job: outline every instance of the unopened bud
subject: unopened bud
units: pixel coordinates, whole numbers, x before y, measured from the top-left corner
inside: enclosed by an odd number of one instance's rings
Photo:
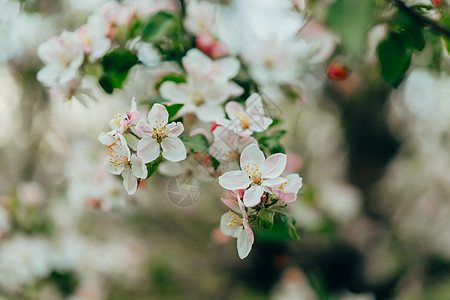
[[[328,66],[326,70],[326,71],[328,78],[334,81],[340,81],[344,80],[348,78],[349,73],[348,69],[340,64],[335,62],[331,62]]]

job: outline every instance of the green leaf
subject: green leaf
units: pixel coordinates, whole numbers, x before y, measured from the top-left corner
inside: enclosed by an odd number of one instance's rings
[[[275,212],[266,208],[263,208],[258,212],[257,217],[258,222],[261,229],[271,230],[272,229],[274,224],[274,220]]]
[[[184,105],[185,104],[174,104],[169,106],[165,105],[163,106],[165,106],[167,110],[169,115],[168,119],[171,120],[176,114]]]
[[[446,13],[443,13],[442,18],[441,16],[440,22],[444,27],[449,28],[450,28],[450,14]],[[450,39],[444,35],[442,35],[442,37],[444,41],[445,47],[448,53],[450,54]]]
[[[143,41],[147,42],[154,43],[158,41],[165,36],[169,35],[172,31],[176,30],[179,24],[178,18],[174,15],[168,12],[160,11],[154,15],[150,17],[150,18],[144,29],[142,37]]]
[[[98,79],[101,78],[104,73],[104,72],[103,68],[101,64],[96,63],[94,64],[85,64],[84,67],[84,71],[85,73],[94,77]]]
[[[104,72],[104,76],[100,78],[99,82],[101,86],[105,92],[111,94],[115,88],[121,88],[124,82],[127,77],[129,71],[138,61],[138,57],[127,50],[120,49],[112,52],[108,54],[102,59],[101,64],[103,68]]]
[[[182,74],[172,73],[164,76],[155,86],[156,89],[160,89],[159,88],[162,84],[163,83],[167,81],[172,81],[176,83],[185,83],[186,81],[186,75]]]
[[[181,139],[185,145],[186,147],[190,148],[193,152],[202,153],[209,155],[209,150],[208,152],[209,147],[209,143],[205,136],[201,134],[195,134],[197,135],[189,136],[182,136]]]
[[[362,53],[364,49],[367,31],[372,21],[373,15],[374,1],[368,0],[337,0],[330,8],[327,20],[329,25],[340,35],[343,47],[352,55],[357,55]]]
[[[296,221],[293,217],[289,215],[281,214],[280,218],[283,223],[285,223],[288,228],[289,235],[290,235],[292,239],[297,240],[299,240],[300,239],[296,231],[295,225]]]
[[[299,240],[300,239],[298,235],[294,226],[293,225],[289,225],[289,233],[291,237],[295,240]]]
[[[160,155],[157,159],[151,162],[146,164],[147,169],[148,173],[146,179],[147,179],[153,175],[162,161],[162,156]]]
[[[402,38],[406,46],[407,47],[413,50],[422,51],[425,46],[425,40],[424,36],[423,29],[420,23],[415,22],[410,16],[400,10],[397,15],[396,22],[397,23],[394,27],[396,32],[398,32]]]
[[[393,32],[391,32],[386,39],[379,44],[377,50],[379,60],[381,68],[381,74],[384,80],[389,83],[395,87],[399,85],[410,65],[411,61],[411,52],[407,48],[400,34]]]

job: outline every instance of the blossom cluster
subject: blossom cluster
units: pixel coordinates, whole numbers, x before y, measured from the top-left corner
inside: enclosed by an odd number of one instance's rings
[[[147,18],[137,18],[137,11],[131,2],[107,2],[75,32],[65,32],[39,46],[39,54],[46,65],[38,74],[38,79],[52,90],[62,91],[68,100],[78,91],[81,77],[85,71],[96,78],[106,93],[113,93],[114,89],[121,88],[129,70],[140,63],[152,69],[152,57],[172,66],[154,82],[157,97],[149,99],[133,99],[129,112],[117,112],[109,123],[111,130],[98,135],[98,140],[110,150],[104,164],[108,173],[122,176],[124,189],[130,195],[136,194],[141,182],[149,178],[158,168],[162,161],[186,163],[188,169],[200,166],[207,170],[207,176],[217,182],[233,196],[222,200],[231,210],[221,218],[222,233],[237,238],[239,258],[246,258],[254,242],[253,228],[270,230],[279,218],[295,239],[294,219],[284,210],[288,203],[294,202],[302,185],[302,178],[297,174],[285,174],[287,156],[279,140],[286,131],[273,129],[282,121],[271,115],[260,86],[268,83],[267,79],[273,77],[276,84],[289,84],[289,79],[276,77],[280,68],[292,68],[291,76],[297,76],[287,59],[297,60],[318,47],[296,37],[296,31],[303,25],[297,21],[291,24],[290,36],[283,41],[294,46],[289,53],[277,48],[278,42],[266,37],[251,41],[252,28],[246,41],[253,45],[272,45],[266,51],[257,51],[262,57],[249,55],[252,47],[236,49],[221,28],[228,20],[217,23],[216,19],[229,8],[204,2],[190,1],[185,15],[160,11]],[[150,109],[146,118],[139,118],[146,107]],[[92,67],[100,67],[100,74],[92,74]],[[195,166],[188,162],[187,157],[193,157]]]

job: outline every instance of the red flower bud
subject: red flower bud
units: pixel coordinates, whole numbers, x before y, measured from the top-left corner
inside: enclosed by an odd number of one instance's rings
[[[340,64],[335,62],[331,62],[328,66],[326,70],[326,71],[328,78],[334,81],[340,81],[344,80],[348,78],[349,73],[348,69]]]
[[[212,134],[214,130],[219,126],[221,126],[215,122],[212,122],[210,129],[210,131]]]
[[[440,6],[442,4],[442,0],[431,0],[432,4],[436,6]]]
[[[214,59],[222,57],[227,55],[228,53],[225,46],[221,43],[217,42],[209,32],[206,31],[201,33],[196,37],[195,42],[196,47],[207,55]]]

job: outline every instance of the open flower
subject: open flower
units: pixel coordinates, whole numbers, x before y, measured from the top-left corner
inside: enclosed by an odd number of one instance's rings
[[[240,103],[232,101],[228,102],[224,108],[230,119],[222,119],[215,122],[242,136],[250,136],[254,132],[261,132],[266,130],[272,122],[271,118],[265,116],[265,114],[260,94],[254,93],[245,101],[246,109]]]
[[[133,97],[129,113],[128,111],[125,115],[121,112],[117,112],[114,117],[114,118],[110,120],[109,124],[112,130],[113,130],[113,134],[122,134],[128,130],[128,129],[138,117],[139,115],[139,111],[137,110],[137,106],[134,98]]]
[[[93,62],[104,56],[111,46],[111,40],[106,36],[108,29],[107,24],[98,15],[94,15],[88,18],[88,23],[80,27],[77,32],[83,44],[83,49],[84,53],[89,54],[89,61]]]
[[[46,42],[42,43],[38,48],[38,54],[40,59],[47,65],[39,71],[37,75],[37,79],[44,84],[48,86],[53,86],[64,85],[77,77],[84,58],[82,43],[80,38],[76,33],[64,31],[60,36],[51,38]]]
[[[162,156],[169,161],[176,162],[186,159],[186,149],[183,143],[178,137],[184,130],[183,124],[179,122],[167,124],[169,116],[167,110],[162,104],[155,103],[148,114],[148,119],[149,123],[147,123],[142,120],[137,124],[136,129],[137,133],[143,138],[138,142],[137,149],[137,153],[144,161],[146,163],[150,162],[158,158],[162,150]]]
[[[297,198],[298,191],[299,191],[302,186],[302,179],[299,175],[294,173],[295,174],[290,174],[285,177],[287,181],[279,186],[271,189],[274,194],[281,200],[286,203],[294,202]]]
[[[99,136],[99,141],[110,149],[109,155],[105,160],[105,167],[108,172],[115,175],[122,175],[124,188],[130,196],[135,193],[137,189],[137,178],[145,179],[147,176],[147,169],[142,159],[136,154],[131,154],[126,141],[122,134],[118,134],[114,137],[109,133],[101,133]]]
[[[263,153],[256,144],[251,144],[245,148],[241,154],[240,160],[241,170],[239,171],[229,171],[219,177],[219,184],[223,187],[229,190],[247,189],[244,194],[243,199],[245,206],[250,207],[258,205],[261,201],[261,197],[265,191],[269,191],[271,187],[279,186],[286,182],[286,180],[280,176],[285,168],[287,160],[287,156],[281,153],[273,154],[266,159]]]
[[[236,192],[237,200],[231,199],[221,199],[223,203],[230,207],[234,212],[230,210],[221,217],[220,228],[223,234],[236,238],[237,238],[237,248],[239,257],[243,259],[248,256],[251,250],[252,246],[254,242],[254,235],[250,225],[248,223],[248,216],[244,205],[241,199]],[[242,217],[239,216],[235,213],[240,213]]]

